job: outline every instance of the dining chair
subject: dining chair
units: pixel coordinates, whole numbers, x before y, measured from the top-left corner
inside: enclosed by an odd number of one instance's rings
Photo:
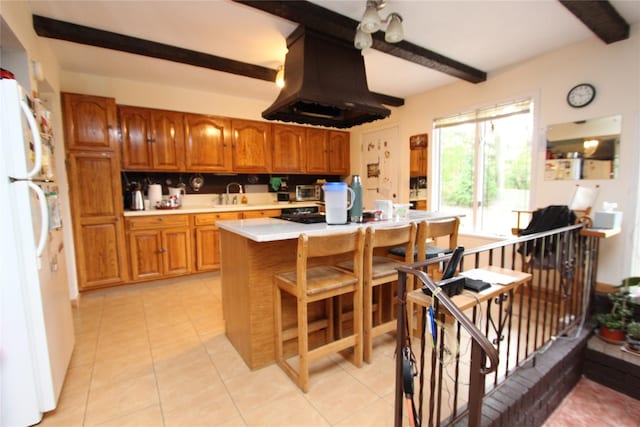
[[[299,387],[305,394],[309,389],[309,366],[310,362],[353,347],[352,362],[358,367],[362,367],[362,296],[363,276],[362,272],[364,239],[364,232],[361,227],[351,232],[317,236],[300,235],[298,239],[296,270],[277,273],[273,276],[276,350],[276,362]],[[283,312],[282,300],[283,292],[296,298],[297,332],[298,356],[298,370],[286,359],[284,355],[284,338],[292,335],[283,329]],[[351,335],[334,339],[332,331],[333,317],[332,303],[335,297],[347,294],[351,295],[354,314],[354,327]],[[328,332],[324,343],[311,349],[309,344],[310,323],[308,312],[309,305],[323,301],[326,305],[326,317],[324,324]],[[349,258],[354,266],[353,272],[342,269],[334,264],[336,257]]]

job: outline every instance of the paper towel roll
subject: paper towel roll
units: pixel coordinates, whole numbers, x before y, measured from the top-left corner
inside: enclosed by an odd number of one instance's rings
[[[148,198],[150,202],[150,206],[152,207],[156,207],[156,204],[162,200],[162,186],[159,184],[151,184],[148,188]]]

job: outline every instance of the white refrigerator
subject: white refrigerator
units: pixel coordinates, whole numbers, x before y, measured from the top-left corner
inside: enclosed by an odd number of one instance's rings
[[[34,425],[40,421],[44,413],[56,407],[74,347],[74,332],[64,256],[65,252],[55,177],[53,151],[54,141],[50,115],[37,100],[30,99],[14,79],[1,79],[0,87],[0,282],[0,426],[6,427]]]

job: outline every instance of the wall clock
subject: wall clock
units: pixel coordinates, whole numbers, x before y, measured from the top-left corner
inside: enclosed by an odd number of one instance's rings
[[[592,102],[595,97],[596,93],[595,87],[593,85],[586,83],[582,83],[575,86],[568,92],[567,97],[567,101],[569,105],[575,108],[581,108],[586,106]]]

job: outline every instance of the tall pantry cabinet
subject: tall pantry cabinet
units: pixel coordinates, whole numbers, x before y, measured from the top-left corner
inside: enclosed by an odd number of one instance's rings
[[[73,222],[79,290],[84,290],[123,283],[127,278],[127,270],[123,222],[120,215],[123,210],[118,141],[118,131],[115,100],[110,98],[64,93],[62,97],[67,171],[70,193],[71,213]]]

